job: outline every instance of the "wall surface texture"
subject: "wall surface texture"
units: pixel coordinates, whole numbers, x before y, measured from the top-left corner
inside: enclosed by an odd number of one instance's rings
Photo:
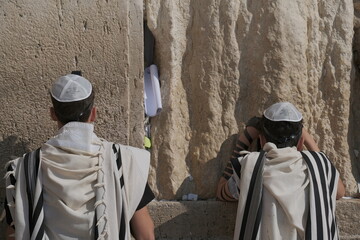
[[[186,240],[231,240],[233,237],[237,208],[237,204],[233,203],[216,201],[160,201],[162,202],[153,201],[149,206],[150,213],[154,218],[156,240],[175,240],[179,239]],[[360,239],[360,215],[357,213],[360,206],[360,200],[337,200],[336,214],[340,238],[342,240],[356,240]]]
[[[213,198],[215,194],[215,186],[228,159],[237,133],[242,130],[246,121],[253,116],[260,116],[265,108],[278,101],[291,101],[303,112],[305,126],[314,137],[321,150],[325,152],[338,168],[345,182],[349,196],[357,191],[357,185],[354,176],[358,178],[354,154],[359,142],[352,137],[360,132],[355,128],[349,128],[350,120],[355,124],[359,118],[350,113],[350,96],[357,97],[352,88],[352,81],[355,75],[352,66],[352,44],[354,32],[354,6],[351,0],[340,1],[328,0],[223,1],[219,0],[188,0],[180,1],[146,0],[146,14],[147,24],[155,38],[155,63],[159,65],[163,99],[163,113],[151,120],[153,137],[152,162],[152,185],[160,199],[180,199],[184,194],[193,193],[198,194],[201,199]]]

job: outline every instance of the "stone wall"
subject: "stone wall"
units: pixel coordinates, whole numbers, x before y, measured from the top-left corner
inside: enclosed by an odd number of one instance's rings
[[[197,193],[202,200],[215,197],[215,187],[222,170],[228,159],[236,134],[243,129],[245,122],[254,115],[260,116],[265,108],[277,101],[291,101],[303,112],[305,125],[318,143],[320,148],[330,157],[339,170],[347,188],[348,196],[358,191],[354,175],[358,178],[354,155],[354,147],[360,141],[352,139],[360,131],[350,126],[356,124],[358,111],[355,107],[350,105],[350,98],[356,96],[352,81],[355,75],[352,69],[352,49],[354,9],[352,0],[338,1],[317,0],[301,1],[278,0],[274,1],[245,1],[189,0],[180,1],[146,0],[146,14],[147,24],[155,38],[155,62],[159,67],[163,98],[163,112],[151,120],[153,140],[151,180],[152,186],[160,199],[181,199],[182,194]],[[350,108],[355,111],[350,114]]]
[[[174,240],[178,239],[189,240],[229,240],[233,239],[237,208],[237,203],[228,203],[217,201],[160,201],[162,202],[153,201],[149,206],[149,210],[154,219],[156,240]],[[360,215],[357,213],[360,206],[360,200],[337,200],[336,216],[338,225],[340,239],[345,240],[356,240],[360,239]]]

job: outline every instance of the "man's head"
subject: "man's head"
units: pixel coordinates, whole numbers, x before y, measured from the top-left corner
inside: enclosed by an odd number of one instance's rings
[[[91,84],[88,80],[81,76],[74,74],[69,74],[64,76],[63,76],[56,80],[53,85],[50,92],[53,105],[53,108],[51,108],[51,115],[52,119],[58,121],[60,125],[64,125],[70,122],[76,121],[80,122],[84,122],[93,121],[95,118],[95,109],[93,108],[94,100],[95,95]]]
[[[288,102],[280,102],[275,104],[274,104],[265,110],[263,115],[262,122],[262,134],[267,142],[271,142],[275,144],[280,148],[297,146],[302,134],[302,115],[295,106]]]

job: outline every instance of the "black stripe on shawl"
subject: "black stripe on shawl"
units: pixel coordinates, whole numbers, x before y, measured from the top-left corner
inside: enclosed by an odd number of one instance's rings
[[[307,240],[311,240],[312,233],[311,226],[311,214],[310,207],[308,211],[308,216],[306,225],[305,234],[305,239]]]
[[[120,185],[122,189],[124,185],[124,178],[122,175],[120,178]]]
[[[335,189],[337,189],[337,187],[335,188],[335,184],[339,184],[337,183],[335,183],[336,171],[335,167],[331,164],[331,171],[332,177],[331,175],[330,187],[331,189],[330,194],[332,194],[334,190]],[[336,215],[335,215],[333,220],[331,224],[331,231],[332,237],[335,237],[336,231]],[[330,201],[331,212],[332,210],[332,213],[335,207],[334,205],[333,207],[333,201]]]
[[[14,185],[16,184],[16,180],[13,174],[12,174],[8,177],[10,177],[10,182],[13,186]],[[10,163],[7,169],[7,172],[10,172],[14,170],[11,164]]]
[[[240,176],[241,166],[238,160],[236,159],[232,159],[230,160],[235,173],[236,173],[239,178],[240,178]]]
[[[118,170],[121,168],[122,164],[121,151],[119,147],[119,152],[118,153],[116,162],[117,164]]]
[[[122,165],[122,161],[121,152],[120,147],[117,155],[116,163],[119,171],[119,169],[120,169]],[[124,185],[124,179],[123,175],[121,175],[120,179],[120,183],[121,189]]]
[[[8,225],[11,225],[12,221],[13,223],[13,218],[12,218],[10,210],[8,204],[7,198],[5,196],[4,209],[5,207],[6,217],[6,221]],[[15,186],[16,182],[16,180],[13,173],[9,175],[10,183],[10,184]],[[11,164],[9,164],[9,166],[7,168],[7,172],[10,172],[14,170]],[[14,203],[15,201],[14,196],[12,199]],[[15,228],[14,225],[11,227]]]
[[[10,226],[13,221],[13,218],[12,218],[10,210],[8,205],[7,198],[5,198],[4,206],[6,214],[6,223]],[[14,229],[15,227],[13,224],[12,228]]]
[[[317,153],[320,155],[323,162],[325,166],[325,173],[328,174],[329,172],[329,162],[323,153],[319,152]],[[326,177],[327,179],[327,176]]]
[[[329,198],[327,191],[326,177],[324,174],[324,169],[322,164],[321,161],[326,165],[326,162],[324,162],[324,159],[320,159],[320,158],[318,154],[312,151],[310,151],[310,152],[315,160],[317,165],[318,166],[321,185],[321,189],[323,194],[323,201],[325,209],[325,217],[327,218],[329,217],[329,213],[328,196]],[[329,221],[326,220],[325,222],[327,226],[328,236],[330,236],[330,230]]]
[[[248,132],[246,128],[244,131],[244,134],[247,139],[249,143],[250,144],[251,144],[253,140],[249,133]]]
[[[94,214],[95,212],[94,217],[94,239],[96,239],[97,240],[99,235],[98,232],[98,227],[96,223],[97,221],[97,214],[95,209]]]
[[[40,148],[38,148],[35,152],[35,167],[36,171],[35,173],[36,179],[37,179],[39,167],[40,161]]]
[[[29,219],[30,230],[30,234],[31,236],[34,227],[34,223],[32,222],[33,204],[33,187],[34,189],[33,182],[33,178],[32,173],[33,175],[33,170],[30,158],[30,153],[27,153],[24,158],[24,165],[26,184],[26,189],[29,206],[28,205],[29,209],[28,215]]]
[[[332,199],[332,195],[335,188],[336,169],[335,168],[333,164],[328,159],[324,153],[320,152],[321,157],[322,155],[323,161],[327,163],[326,166],[330,166],[331,176],[330,182],[329,185],[329,199]],[[334,218],[331,223],[331,230],[330,228],[332,238],[335,236],[336,232],[336,216],[334,216]],[[333,202],[334,201],[330,201],[330,209],[331,213],[332,213],[334,209]],[[327,167],[327,175],[329,172],[329,167]]]
[[[330,191],[329,192],[329,197],[331,197],[335,188],[335,187],[337,183],[335,183],[336,171],[336,169],[332,163],[328,159],[324,153],[320,152],[321,155],[325,163],[326,161],[330,167],[331,173],[331,177],[329,187]],[[329,170],[327,168],[327,174]]]
[[[316,176],[314,168],[309,158],[305,153],[301,152],[302,155],[309,169],[311,176],[311,177],[313,180],[312,182],[314,187],[315,205],[316,215],[316,219],[313,219],[316,221],[317,229],[317,239],[322,239],[323,235],[323,231],[322,222],[323,221],[322,216],[321,204],[320,200],[319,191],[319,187],[316,180]],[[310,216],[309,216],[310,218],[312,217]],[[310,227],[311,229],[311,224]],[[312,228],[311,231],[313,230]]]
[[[34,198],[37,178],[38,174],[40,159],[40,147],[36,151],[29,153],[25,155],[24,159],[26,186],[26,190],[28,198],[29,208],[29,226],[30,235],[32,235],[37,221],[43,205],[42,191],[37,203],[36,202],[35,213],[33,208],[35,199]],[[36,239],[42,238],[43,230],[44,227],[42,222],[38,233]]]
[[[120,169],[122,165],[121,153],[120,146],[119,148],[119,152],[117,149],[114,143],[112,146],[112,148],[115,154],[117,153],[117,157],[116,162],[118,170]]]
[[[43,206],[43,197],[42,192],[43,194],[42,190],[36,204],[35,211],[33,215],[32,219],[34,223],[34,228],[39,218],[39,216],[42,210]],[[36,187],[36,183],[38,179],[38,173],[40,161],[40,148],[35,151],[35,168],[34,189],[34,191]],[[42,221],[38,231],[35,239],[37,240],[41,240],[43,237],[44,232],[44,228],[43,219],[40,220]],[[35,191],[34,194],[35,196]]]
[[[32,218],[35,224],[39,218],[41,212],[43,207],[43,191],[41,191],[39,198],[39,199],[36,205],[34,214]],[[44,234],[44,226],[43,222],[42,222],[38,232],[36,238],[37,239],[41,240]]]
[[[235,150],[238,152],[245,150],[246,150],[250,147],[248,146],[244,143],[238,140],[236,144],[236,146]]]
[[[125,240],[125,236],[126,230],[125,225],[126,227],[125,218],[124,211],[124,207],[123,207],[121,215],[120,227],[119,236],[119,240]]]
[[[125,215],[124,210],[124,206],[122,207],[120,223],[119,236],[119,240],[125,240],[126,230]],[[119,171],[122,166],[121,150],[119,146],[119,150],[118,152],[116,148],[114,143],[113,145],[113,149],[114,153],[117,153],[117,156],[116,163]],[[122,189],[124,185],[124,179],[123,175],[121,175],[120,180],[120,185]]]
[[[260,203],[257,214],[255,222],[252,236],[252,240],[256,240],[257,234],[259,229],[260,223],[262,216],[262,199],[263,201],[262,196],[260,202]]]
[[[261,163],[262,158],[264,157],[265,151],[261,150],[253,171],[252,177],[250,181],[248,193],[246,203],[245,205],[243,218],[242,222],[241,229],[239,237],[239,240],[243,240],[244,238],[245,231],[249,213],[251,203],[253,199],[254,187],[258,175],[260,170]],[[258,229],[259,226],[254,225],[254,229]],[[255,224],[258,219],[256,218]],[[258,213],[257,216],[258,218]]]
[[[42,240],[43,239],[44,231],[44,226],[43,222],[42,222],[37,235],[35,239],[36,240]]]

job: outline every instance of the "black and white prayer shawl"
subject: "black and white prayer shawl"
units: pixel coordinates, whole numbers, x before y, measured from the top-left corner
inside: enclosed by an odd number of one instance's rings
[[[303,151],[301,154],[308,168],[309,184],[309,210],[304,236],[306,240],[333,239],[339,239],[335,215],[337,185],[339,180],[339,173],[323,152],[317,152]],[[237,161],[232,161],[233,168],[235,173],[240,191],[240,195],[238,209],[234,236],[234,240],[238,240],[269,239],[263,236],[259,237],[261,229],[262,219],[262,214],[269,214],[262,211],[263,201],[263,172],[265,153],[266,152],[262,151],[259,153],[250,153],[242,157]],[[241,182],[241,178],[248,173],[247,183]],[[245,157],[249,159],[242,162]],[[277,221],[275,216],[274,221]],[[252,157],[248,158],[250,154]]]
[[[143,195],[147,180],[150,157],[148,151],[127,146],[119,145],[104,141],[103,142],[103,154],[99,154],[98,180],[96,186],[96,195],[95,212],[96,220],[95,235],[96,239],[131,239],[129,222],[135,211]],[[6,177],[6,198],[7,204],[6,208],[8,216],[6,216],[14,221],[10,224],[15,226],[15,238],[24,240],[43,239],[49,239],[44,228],[43,194],[41,168],[41,150],[38,149],[8,163]],[[68,223],[70,228],[73,223]],[[105,161],[105,159],[111,159],[111,161]]]

